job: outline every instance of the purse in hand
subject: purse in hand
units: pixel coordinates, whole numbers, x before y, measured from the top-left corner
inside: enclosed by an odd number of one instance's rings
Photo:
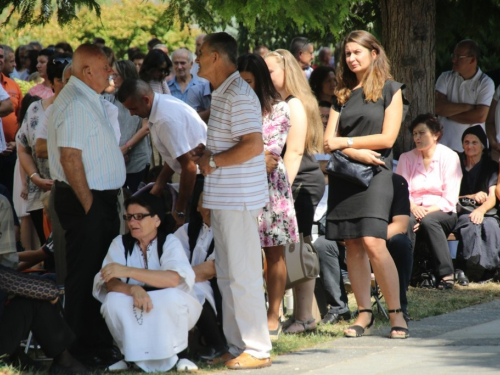
[[[367,188],[375,174],[376,174],[380,171],[380,167],[375,165],[368,165],[357,161],[351,158],[339,150],[333,151],[329,160],[325,168],[328,174],[338,177],[357,185]]]
[[[354,184],[362,186],[366,188],[368,187],[374,175],[380,171],[380,167],[376,165],[370,165],[354,160],[339,150],[336,150],[331,153],[331,156],[325,168],[326,172],[331,175],[341,178]],[[340,117],[342,112],[341,108],[337,121],[336,128],[334,134],[337,134],[339,125]]]
[[[456,208],[459,215],[468,214],[473,213],[471,212],[482,205],[476,202],[475,199],[469,198],[459,198]],[[484,214],[485,217],[498,217],[497,207],[493,207]]]
[[[312,244],[309,236],[305,238],[301,232],[299,242],[286,245],[284,249],[285,260],[287,269],[287,276],[285,289],[289,289],[299,284],[309,280],[317,278],[319,275],[319,261],[317,253]]]

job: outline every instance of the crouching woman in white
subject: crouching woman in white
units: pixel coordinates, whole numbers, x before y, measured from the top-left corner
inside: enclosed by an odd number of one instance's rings
[[[129,234],[116,237],[110,246],[101,271],[95,278],[93,295],[102,303],[101,311],[115,341],[127,362],[133,362],[146,372],[167,371],[173,367],[178,360],[177,354],[188,346],[188,332],[196,323],[200,315],[202,307],[192,289],[195,281],[195,275],[179,241],[174,235],[165,235],[160,226],[164,213],[161,200],[150,194],[146,194],[130,198],[125,203],[126,212],[125,219],[130,230]]]

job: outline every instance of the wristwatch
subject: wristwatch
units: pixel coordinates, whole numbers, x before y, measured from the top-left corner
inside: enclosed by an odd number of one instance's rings
[[[175,214],[180,218],[181,218],[181,219],[185,217],[185,212],[179,212],[175,210],[174,209]]]
[[[353,139],[354,138],[350,137],[347,139],[347,143],[348,147],[352,147],[353,145]]]
[[[211,154],[211,155],[209,159],[209,166],[212,168],[216,169],[218,168],[214,160],[214,154]]]

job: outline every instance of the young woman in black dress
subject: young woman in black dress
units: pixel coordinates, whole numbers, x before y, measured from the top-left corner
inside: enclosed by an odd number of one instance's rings
[[[366,31],[353,31],[348,35],[343,44],[341,61],[338,71],[336,93],[337,101],[332,108],[324,139],[325,152],[331,152],[339,149],[352,158],[366,164],[380,165],[380,172],[374,176],[368,188],[363,188],[341,179],[330,176],[327,221],[327,238],[333,240],[345,240],[347,251],[347,263],[352,287],[358,306],[359,314],[354,324],[344,331],[345,337],[361,337],[373,325],[374,317],[371,309],[370,286],[370,262],[388,306],[391,323],[391,338],[405,338],[409,336],[406,323],[400,308],[398,274],[393,260],[386,247],[388,221],[393,192],[391,187],[392,169],[392,147],[398,135],[403,116],[403,85],[392,80],[390,73],[389,62],[381,45],[375,37]],[[338,131],[335,133],[338,118]]]

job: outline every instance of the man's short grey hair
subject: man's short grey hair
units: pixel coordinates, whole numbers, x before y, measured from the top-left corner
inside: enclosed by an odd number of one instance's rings
[[[203,33],[198,35],[197,35],[195,39],[195,42],[198,42],[199,39],[204,39],[206,35],[207,34]]]
[[[14,51],[10,46],[6,45],[1,45],[0,47],[4,50],[4,54],[6,55],[10,53],[13,53],[14,55]]]
[[[70,71],[72,67],[72,63],[67,64],[63,71],[62,78],[62,83],[65,84],[66,82],[65,78],[65,74],[69,69]]]
[[[140,79],[134,78],[129,78],[124,80],[118,91],[116,92],[115,97],[122,103],[131,98],[135,101],[140,100],[144,96],[154,96],[154,92],[151,87],[148,83]]]
[[[190,51],[186,48],[179,48],[172,53],[172,61],[174,60],[175,56],[181,53],[186,53],[188,57],[188,61],[189,63],[193,63],[194,60],[192,52]]]
[[[164,48],[168,49],[168,47],[164,44],[157,44],[151,49],[160,49]]]

